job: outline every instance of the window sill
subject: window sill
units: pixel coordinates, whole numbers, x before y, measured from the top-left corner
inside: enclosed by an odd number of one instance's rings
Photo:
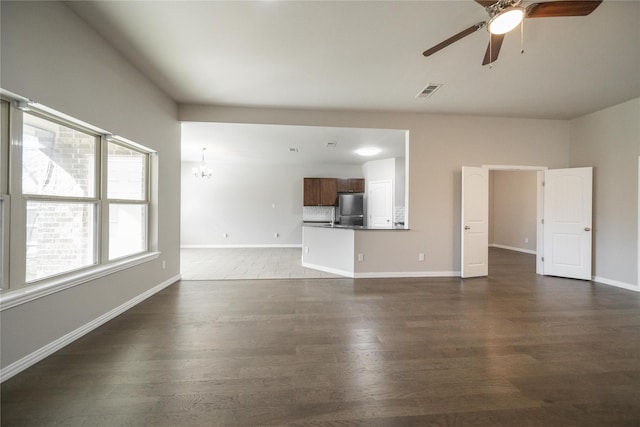
[[[48,295],[97,279],[150,261],[156,259],[160,256],[160,252],[150,252],[136,256],[130,257],[107,264],[93,267],[85,270],[49,280],[33,285],[27,285],[19,289],[13,290],[8,290],[4,293],[0,295],[0,312]]]

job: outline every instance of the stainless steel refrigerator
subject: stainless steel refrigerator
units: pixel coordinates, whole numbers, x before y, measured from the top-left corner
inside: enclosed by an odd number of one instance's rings
[[[339,193],[337,219],[338,223],[342,225],[364,225],[363,193]]]

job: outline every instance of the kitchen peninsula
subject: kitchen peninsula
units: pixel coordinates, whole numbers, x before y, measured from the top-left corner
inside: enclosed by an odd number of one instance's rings
[[[373,237],[383,243],[390,234],[410,231],[402,226],[398,226],[382,228],[378,227],[325,224],[303,224],[302,231],[302,266],[327,272],[347,277],[380,277],[367,269],[365,261],[367,242]],[[371,237],[371,233],[379,234]]]

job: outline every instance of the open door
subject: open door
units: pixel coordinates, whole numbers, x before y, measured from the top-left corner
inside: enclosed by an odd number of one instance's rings
[[[557,169],[545,171],[544,202],[544,274],[586,280],[591,280],[592,242],[592,167]]]
[[[484,276],[488,276],[488,201],[489,197],[488,182],[489,172],[488,168],[468,167],[464,166],[462,170],[461,233],[461,277],[464,278]]]

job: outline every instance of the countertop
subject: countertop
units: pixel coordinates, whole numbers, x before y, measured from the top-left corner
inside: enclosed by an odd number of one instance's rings
[[[396,230],[407,231],[410,230],[403,225],[395,225],[391,227],[377,227],[369,226],[349,225],[333,224],[326,222],[303,222],[302,226],[311,227],[324,228],[343,229],[363,231],[373,230],[382,231],[391,231]]]

